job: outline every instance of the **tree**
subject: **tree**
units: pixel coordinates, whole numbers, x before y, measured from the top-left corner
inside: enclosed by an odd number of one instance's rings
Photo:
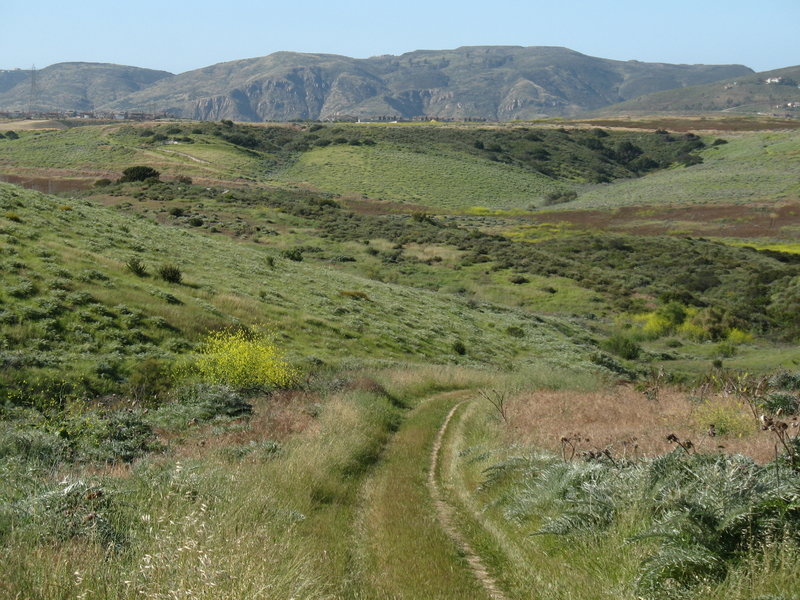
[[[153,179],[158,180],[160,176],[160,172],[148,166],[133,166],[135,167],[130,167],[124,170],[122,176],[118,181],[118,183],[144,181],[148,179]]]

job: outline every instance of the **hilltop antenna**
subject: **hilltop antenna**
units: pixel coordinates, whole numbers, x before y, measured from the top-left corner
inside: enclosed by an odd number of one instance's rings
[[[37,74],[37,70],[35,64],[31,68],[30,84],[30,88],[28,106],[28,113],[32,114],[39,94],[39,90]]]

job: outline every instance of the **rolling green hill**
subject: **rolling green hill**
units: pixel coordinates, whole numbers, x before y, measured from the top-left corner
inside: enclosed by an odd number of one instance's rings
[[[712,203],[731,203],[742,204],[754,202],[772,203],[800,198],[800,161],[800,132],[772,132],[726,135],[724,139],[729,143],[709,147],[698,153],[704,163],[687,168],[679,167],[651,173],[642,178],[618,181],[612,184],[591,187],[582,192],[577,201],[558,208],[609,208],[638,205],[700,205]]]
[[[800,371],[800,255],[793,254],[800,232],[799,131],[781,131],[783,121],[739,117],[725,134],[698,118],[657,121],[504,125],[173,122],[86,124],[85,120],[51,121],[56,131],[11,126],[0,132],[0,177],[54,189],[55,196],[0,182],[0,597],[54,599],[196,598],[341,600],[356,598],[697,600],[787,600],[795,596],[800,550]]]
[[[356,198],[370,198],[418,205],[445,212],[480,207],[493,209],[528,208],[568,199],[585,184],[636,177],[686,161],[703,143],[692,134],[670,136],[657,133],[583,129],[405,124],[272,125],[268,126],[236,125],[228,121],[220,123],[85,126],[56,131],[23,131],[17,139],[0,139],[0,173],[49,177],[48,172],[86,178],[116,177],[127,165],[146,163],[168,174],[203,178],[211,181],[252,182],[282,186],[298,186]]]
[[[287,259],[273,247],[161,225],[115,210],[80,201],[72,203],[0,183],[0,238],[3,261],[3,292],[0,298],[3,358],[2,384],[9,395],[25,394],[27,384],[47,386],[66,377],[68,387],[96,390],[113,389],[137,362],[148,356],[177,359],[210,331],[228,326],[267,324],[278,333],[280,341],[296,359],[315,357],[321,361],[378,360],[462,361],[507,365],[513,360],[585,363],[588,350],[555,327],[518,310],[423,290],[387,284],[342,272],[329,263],[316,265]],[[169,261],[182,270],[183,282],[177,285],[160,279],[156,269]],[[147,265],[147,275],[137,276],[125,265],[134,256]],[[453,343],[463,343],[464,352],[453,352]],[[506,332],[510,328],[523,334],[515,337]]]

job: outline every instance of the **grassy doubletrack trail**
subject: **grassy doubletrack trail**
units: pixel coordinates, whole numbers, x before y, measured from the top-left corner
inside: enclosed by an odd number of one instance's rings
[[[362,583],[363,597],[389,599],[476,599],[503,598],[488,575],[479,558],[459,534],[450,513],[451,509],[441,494],[437,480],[442,438],[455,408],[470,398],[471,391],[456,391],[431,396],[421,402],[409,415],[386,449],[383,460],[363,489],[363,508],[356,530],[359,570],[363,575]]]

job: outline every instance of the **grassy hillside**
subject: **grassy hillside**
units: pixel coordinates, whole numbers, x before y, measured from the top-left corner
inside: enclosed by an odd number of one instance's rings
[[[704,113],[771,114],[791,116],[800,115],[800,107],[794,105],[800,101],[800,67],[796,66],[753,74],[741,75],[721,81],[652,93],[601,109],[597,114],[643,114],[666,113],[691,114]]]
[[[642,178],[617,182],[588,189],[581,193],[579,201],[566,207],[612,208],[621,206],[674,204],[699,205],[714,203],[741,203],[762,202],[773,203],[783,200],[796,200],[800,195],[800,167],[797,158],[800,154],[800,132],[771,132],[724,136],[726,144],[711,147],[699,152],[704,163],[687,168],[676,168],[649,174]]]
[[[420,125],[350,125],[242,126],[226,123],[75,127],[59,131],[20,131],[18,139],[0,138],[0,171],[43,177],[113,177],[127,166],[146,163],[166,174],[240,183],[246,181],[305,187],[337,194],[416,204],[447,211],[462,210],[477,206],[493,208],[526,208],[569,199],[572,189],[586,183],[631,178],[685,161],[704,144],[693,134],[666,136],[658,133],[521,127],[503,128]]]
[[[140,360],[150,356],[176,361],[210,331],[232,326],[266,324],[277,333],[279,341],[295,360],[337,362],[353,359],[390,359],[476,362],[507,365],[513,360],[582,363],[588,353],[551,325],[520,311],[423,290],[386,284],[341,272],[334,267],[297,262],[262,244],[246,243],[156,224],[116,211],[81,202],[66,204],[61,200],[2,185],[3,312],[4,384],[7,396],[25,401],[27,394],[44,395],[56,384],[80,396],[85,388],[98,392],[114,390],[125,381]],[[183,273],[182,283],[165,282],[156,271],[165,263],[173,264]],[[146,274],[137,277],[126,264],[134,256],[146,266]]]

